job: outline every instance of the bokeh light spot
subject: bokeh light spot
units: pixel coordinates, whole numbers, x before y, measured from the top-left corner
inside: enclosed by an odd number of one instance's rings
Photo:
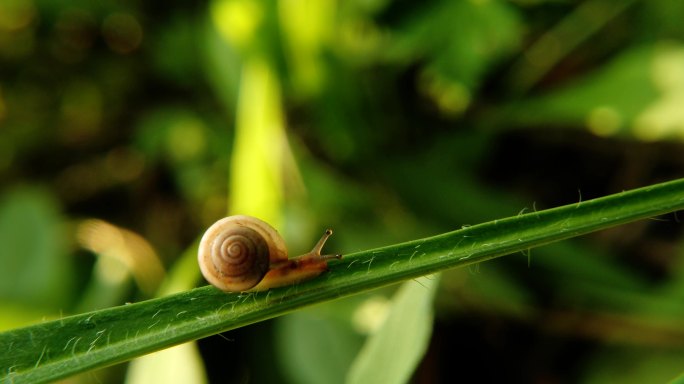
[[[684,49],[671,43],[662,43],[656,51],[651,68],[651,74],[655,87],[661,92],[661,96],[650,104],[636,117],[633,129],[636,137],[645,141],[652,141],[670,138],[679,138],[684,137],[684,95]]]
[[[623,119],[621,115],[615,108],[608,106],[599,106],[590,111],[586,123],[590,131],[598,136],[608,136],[616,134],[622,126],[623,122]]]
[[[177,162],[182,162],[191,160],[196,158],[204,152],[206,148],[205,128],[201,121],[193,118],[187,118],[179,121],[170,127],[167,137],[167,152],[172,159]]]
[[[222,37],[235,46],[242,47],[252,39],[257,29],[263,18],[263,11],[262,6],[255,1],[249,0],[218,0],[213,3],[211,9],[211,13],[213,21]]]
[[[437,75],[431,71],[425,71],[419,79],[419,87],[421,91],[433,100],[441,112],[447,116],[458,116],[466,110],[471,101],[471,95],[469,90],[460,82],[449,80]]]
[[[664,91],[674,91],[678,89],[684,89],[684,49],[672,46],[665,42],[660,48],[654,58],[651,74],[654,82],[657,87]]]
[[[382,296],[374,296],[361,303],[353,314],[352,321],[353,326],[360,334],[372,334],[384,323],[389,313],[391,307],[390,302],[388,299]]]
[[[677,92],[671,92],[655,102],[647,108],[636,118],[634,126],[634,133],[637,138],[646,141],[653,141],[668,138],[681,137],[684,133],[684,108],[681,107],[684,105],[684,90]]]

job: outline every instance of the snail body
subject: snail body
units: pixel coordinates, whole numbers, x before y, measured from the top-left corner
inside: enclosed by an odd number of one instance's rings
[[[212,225],[201,238],[198,254],[199,267],[206,280],[211,284],[224,291],[259,291],[290,284],[315,277],[326,271],[328,260],[332,258],[341,258],[341,255],[321,255],[321,251],[332,230],[328,229],[311,251],[300,256],[290,259],[283,239],[275,229],[265,222],[254,217],[242,215],[225,217]]]

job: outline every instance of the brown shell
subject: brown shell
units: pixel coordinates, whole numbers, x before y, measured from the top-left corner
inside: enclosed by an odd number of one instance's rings
[[[287,250],[283,240],[276,230],[264,221],[250,216],[237,215],[224,218],[216,222],[206,231],[201,240],[198,255],[198,260],[201,271],[207,281],[218,288],[227,291],[242,291],[250,289],[259,283],[268,271],[270,264],[288,260]]]

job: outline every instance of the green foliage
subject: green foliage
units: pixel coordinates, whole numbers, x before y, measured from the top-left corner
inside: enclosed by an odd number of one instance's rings
[[[466,228],[470,225],[571,204],[582,209],[590,199],[682,177],[684,51],[683,4],[674,1],[588,0],[582,2],[473,0],[411,2],[403,0],[212,0],[208,2],[144,2],[38,0],[9,0],[0,2],[0,329],[48,329],[61,321],[83,336],[27,345],[21,364],[40,369],[53,360],[73,373],[234,327],[226,334],[72,378],[73,382],[204,380],[211,382],[342,382],[368,340],[383,340],[381,320],[398,295],[396,287],[368,289],[439,270],[442,276],[430,309],[431,293],[420,296],[424,326],[433,310],[434,334],[426,349],[416,348],[401,369],[370,367],[363,375],[395,375],[396,382],[465,381],[629,381],[661,381],[678,376],[676,361],[684,359],[682,226],[677,216],[636,222],[591,235],[528,250],[525,244],[515,244],[523,254],[485,263],[436,262],[427,254],[396,250],[401,260],[411,259],[411,269],[393,269],[389,281],[366,273],[391,269],[372,254],[351,253]],[[256,215],[272,223],[285,238],[291,255],[306,251],[324,227],[336,230],[326,249],[351,255],[325,277],[297,286],[298,291],[332,284],[338,290],[319,305],[301,309],[302,299],[246,320],[202,325],[191,319],[170,319],[157,305],[187,297],[207,299],[202,316],[223,307],[226,296],[203,287],[196,265],[196,242],[205,229],[227,212]],[[92,319],[113,315],[119,327],[141,330],[141,338],[115,333],[109,350]],[[152,316],[179,326],[171,338],[152,325]],[[631,220],[640,216],[635,202],[615,208]],[[491,235],[530,235],[523,226],[501,231]],[[462,345],[454,370],[453,345]],[[235,327],[279,315],[256,326]],[[533,226],[531,214],[516,221]],[[387,350],[387,343],[377,342],[376,351]],[[262,356],[274,363],[265,371]]]
[[[634,220],[684,208],[684,179],[602,198],[482,224],[437,236],[350,254],[331,266],[330,270],[321,278],[265,292],[241,293],[224,293],[212,287],[204,287],[162,298],[70,317],[0,334],[0,348],[8,352],[0,361],[7,379],[16,382],[45,382],[84,370],[124,360],[161,348],[264,320],[318,302],[342,297],[455,266],[463,266]],[[428,334],[430,294],[411,286],[400,291],[383,327],[368,343],[352,366],[349,382],[358,382],[368,378],[386,377],[387,373],[373,372],[373,364],[392,360],[388,353],[394,353],[404,369],[409,361],[417,361]],[[402,335],[416,343],[412,349],[405,340],[400,348],[382,342],[402,340],[396,335],[404,327],[410,327],[415,334]],[[402,381],[411,372],[390,366],[381,368],[393,370],[393,380]],[[435,288],[436,280],[425,284]]]
[[[399,289],[394,298],[381,327],[368,339],[350,368],[347,379],[347,383],[388,382],[407,382],[410,378],[414,369],[427,349],[431,333],[433,319],[432,300],[437,289],[439,279],[434,276],[417,280],[417,283],[406,283]]]
[[[7,192],[0,200],[0,268],[2,275],[0,282],[0,294],[3,304],[9,306],[1,312],[7,312],[11,306],[21,304],[27,307],[47,307],[56,310],[68,304],[72,294],[73,264],[66,254],[67,246],[61,224],[57,204],[49,193],[37,189],[22,187]],[[2,317],[7,321],[11,321],[11,317]],[[1,327],[7,329],[7,323]]]

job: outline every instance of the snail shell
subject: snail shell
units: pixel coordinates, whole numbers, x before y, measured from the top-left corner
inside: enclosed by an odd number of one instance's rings
[[[327,261],[331,258],[340,258],[342,255],[321,255],[320,252],[327,238],[332,234],[332,230],[327,231],[311,252],[289,260],[285,243],[276,230],[264,221],[250,216],[237,215],[223,218],[211,226],[202,237],[199,248],[198,259],[201,272],[209,283],[224,291],[262,290],[289,284],[316,276],[327,270]]]

